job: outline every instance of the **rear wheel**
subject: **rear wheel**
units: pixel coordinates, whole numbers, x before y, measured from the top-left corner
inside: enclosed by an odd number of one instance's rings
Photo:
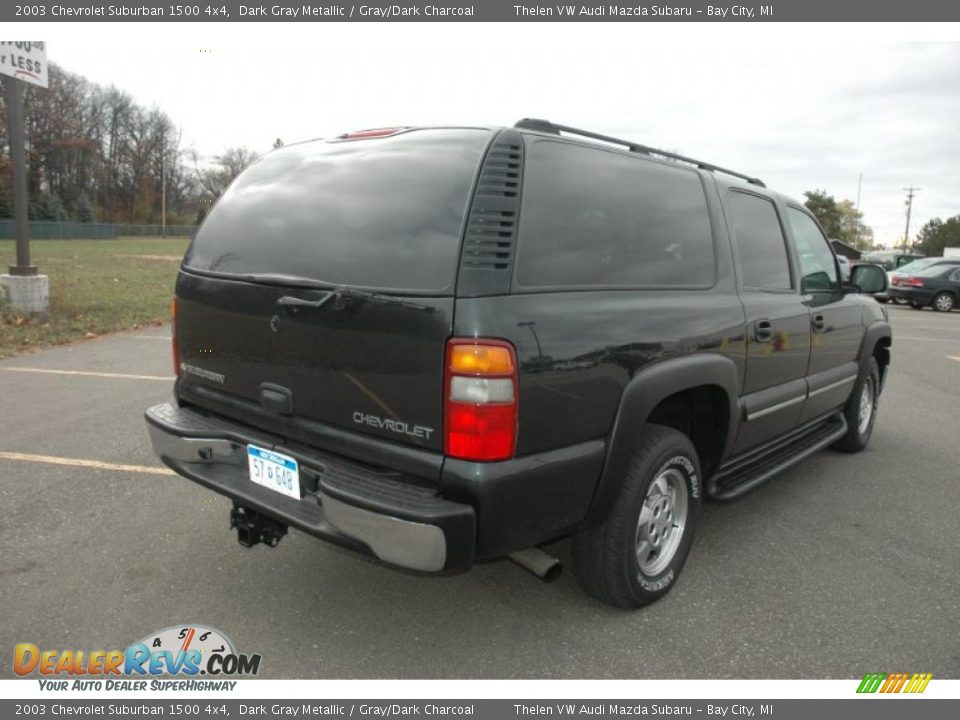
[[[909,304],[912,309],[917,310],[922,310],[924,306],[923,304],[918,303],[914,302],[910,302]]]
[[[871,358],[866,373],[859,377],[843,411],[848,427],[847,433],[832,446],[844,452],[858,452],[863,450],[868,444],[876,418],[880,386],[880,373],[876,358]]]
[[[573,543],[574,572],[585,592],[610,605],[632,609],[641,607],[663,597],[675,583],[689,552],[700,513],[701,495],[699,465],[696,452],[688,438],[677,430],[657,425],[644,425],[640,430],[644,439],[630,464],[615,504],[605,521],[597,527],[583,530],[575,536]]]
[[[955,302],[954,296],[948,292],[940,292],[932,299],[932,306],[934,310],[941,312],[949,312],[954,308]]]

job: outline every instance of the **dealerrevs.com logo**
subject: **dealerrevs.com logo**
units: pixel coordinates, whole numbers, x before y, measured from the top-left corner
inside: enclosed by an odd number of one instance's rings
[[[901,693],[914,694],[923,693],[933,676],[929,673],[916,673],[903,672],[899,673],[866,673],[856,692],[870,694],[875,693],[892,694]]]
[[[207,626],[194,624],[169,627],[151,634],[123,649],[100,650],[42,649],[30,641],[15,645],[13,669],[17,676],[39,675],[42,689],[59,690],[192,690],[232,690],[237,682],[220,679],[225,677],[254,676],[260,671],[261,654],[239,654],[230,639],[223,633]],[[185,678],[181,680],[159,680],[161,676]]]

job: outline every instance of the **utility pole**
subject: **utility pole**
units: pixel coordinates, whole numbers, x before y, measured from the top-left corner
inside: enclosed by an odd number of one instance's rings
[[[861,226],[859,206],[860,206],[861,195],[863,174],[862,171],[859,175],[858,184],[858,188],[856,204],[855,208],[856,212],[856,217],[855,221],[856,225],[855,232],[855,244],[859,251],[860,239],[860,232]]]
[[[922,189],[918,187],[908,187],[902,189],[907,192],[906,209],[906,226],[903,245],[903,249],[906,251],[908,247],[910,223],[911,220],[912,204],[915,193]]]
[[[161,186],[162,206],[162,236],[166,237],[166,190],[165,167],[165,146],[161,152],[161,180],[162,188]]]
[[[21,276],[30,276],[37,275],[37,267],[30,263],[27,184],[26,176],[23,104],[23,83],[13,78],[4,78],[5,86],[5,97],[8,113],[9,138],[13,173],[13,185],[16,247],[16,265],[9,267],[10,275]]]
[[[25,83],[42,88],[48,88],[46,44],[42,42],[19,41],[0,43],[2,59],[0,73],[3,77],[12,170],[16,264],[9,267],[9,273],[0,274],[0,297],[15,310],[21,312],[46,314],[49,309],[49,278],[39,273],[37,266],[31,263],[29,236],[28,197],[23,98]]]

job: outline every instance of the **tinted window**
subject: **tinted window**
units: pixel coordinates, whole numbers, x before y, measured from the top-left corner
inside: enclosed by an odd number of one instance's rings
[[[918,256],[905,255],[907,256],[901,256],[896,259],[895,264],[897,268],[902,267],[916,260]]]
[[[730,192],[728,196],[732,219],[733,232],[736,243],[741,273],[741,280],[744,287],[768,290],[784,290],[792,287],[785,241],[775,208],[771,201],[757,196],[738,192]]]
[[[609,151],[549,141],[536,141],[528,147],[520,221],[517,284],[525,287],[574,286],[710,286],[714,280],[714,251],[704,191],[698,175],[691,170],[675,168]]]
[[[188,252],[185,263],[190,268],[234,274],[261,273],[292,275],[338,284],[407,290],[439,291],[452,287],[459,253],[460,231],[470,188],[489,134],[486,130],[419,130],[385,138],[338,142],[319,141],[290,146],[270,154],[239,176],[211,211]]]
[[[802,287],[806,290],[827,290],[839,287],[834,253],[815,221],[807,214],[794,208],[788,208],[787,214],[799,259],[803,281]]]

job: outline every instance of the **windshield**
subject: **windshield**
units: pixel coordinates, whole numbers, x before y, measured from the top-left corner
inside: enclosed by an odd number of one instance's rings
[[[217,203],[201,227],[184,260],[185,268],[230,275],[304,278],[336,285],[405,291],[439,292],[452,290],[460,248],[461,227],[479,162],[491,133],[478,129],[434,129],[405,132],[384,138],[334,142],[317,141],[288,146],[270,154],[241,174]]]

